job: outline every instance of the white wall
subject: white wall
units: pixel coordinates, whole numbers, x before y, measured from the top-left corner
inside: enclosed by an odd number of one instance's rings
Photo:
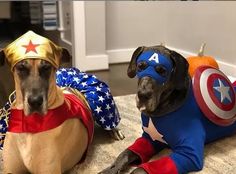
[[[206,54],[212,55],[221,63],[223,68],[229,65],[231,69],[230,72],[236,75],[236,70],[234,70],[236,63],[235,57],[236,53],[236,2],[159,2],[123,2],[106,2],[106,48],[113,51],[121,49],[126,49],[127,55],[131,55],[128,52],[141,45],[155,45],[163,42],[168,46],[174,49],[178,49],[182,53],[197,53],[197,52],[202,42],[207,42]],[[119,53],[114,55],[119,59]],[[123,52],[120,55],[125,55]]]
[[[107,42],[106,46],[107,50],[111,50],[119,48],[119,49],[124,48],[131,48],[136,47],[142,45],[149,45],[158,44],[162,41],[166,40],[166,34],[165,30],[166,22],[163,18],[165,15],[166,3],[160,3],[151,1],[149,2],[137,2],[133,1],[131,2],[108,1],[106,4],[106,36]]]
[[[171,46],[177,48],[183,49],[192,52],[196,52],[199,47],[203,42],[207,42],[207,53],[214,56],[219,60],[236,65],[236,58],[235,60],[236,51],[236,2],[212,2],[178,3],[168,3],[165,16],[166,21],[165,32],[168,33],[166,39],[166,43]]]
[[[88,55],[101,54],[105,54],[106,50],[106,46],[105,44],[106,40],[105,35],[105,2],[101,1],[86,1],[85,4],[85,16],[86,36],[86,51]]]
[[[139,46],[144,45],[148,46],[160,44],[162,41],[169,47],[177,50],[185,55],[197,53],[201,43],[207,42],[206,54],[213,56],[220,62],[221,67],[231,69],[227,72],[236,76],[236,61],[235,57],[236,53],[236,2],[221,2],[215,1],[189,2],[171,1],[173,2],[153,1],[116,1],[98,2],[90,1],[85,3],[85,12],[86,56],[91,56],[95,59],[103,56],[103,64],[125,62],[129,61],[133,50]]]

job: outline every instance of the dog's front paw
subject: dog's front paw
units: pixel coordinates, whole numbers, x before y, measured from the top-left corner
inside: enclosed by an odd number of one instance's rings
[[[119,169],[113,165],[109,167],[98,173],[99,174],[119,174],[120,173],[120,169]]]
[[[149,174],[142,168],[137,168],[130,173],[132,174]]]
[[[125,137],[121,130],[117,128],[113,128],[113,129],[109,131],[110,134],[112,138],[115,138],[113,139],[120,141],[118,140],[123,140]]]

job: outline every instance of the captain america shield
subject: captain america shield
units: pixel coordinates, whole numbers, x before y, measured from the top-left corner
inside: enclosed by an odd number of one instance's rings
[[[219,70],[208,66],[202,66],[197,68],[194,74],[193,79],[193,89],[195,98],[201,110],[207,118],[216,124],[222,126],[226,126],[232,124],[236,119],[236,100],[235,102],[236,95],[235,91],[231,83],[227,77]]]

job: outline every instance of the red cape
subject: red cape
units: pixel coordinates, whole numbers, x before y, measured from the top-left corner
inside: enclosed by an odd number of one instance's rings
[[[93,135],[94,127],[94,123],[91,112],[90,111],[75,95],[71,94],[64,94],[66,102],[65,102],[60,106],[57,108],[48,110],[47,114],[43,116],[36,113],[32,114],[28,116],[25,116],[23,110],[13,109],[12,108],[11,113],[9,119],[9,123],[8,132],[21,133],[37,133],[49,130],[55,128],[60,125],[66,120],[68,119],[75,118],[81,119],[81,120],[87,128],[89,137],[89,142],[91,142]]]

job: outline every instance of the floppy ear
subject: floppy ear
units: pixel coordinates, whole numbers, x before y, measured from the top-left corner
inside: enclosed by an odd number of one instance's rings
[[[178,89],[182,89],[186,87],[186,79],[187,81],[189,77],[188,72],[188,67],[189,65],[187,61],[183,56],[178,53],[174,51],[171,51],[170,57],[173,62],[173,65],[174,69],[173,70],[171,79],[174,84],[175,84],[177,90]]]
[[[127,70],[127,75],[131,78],[135,77],[136,75],[136,61],[138,56],[143,52],[145,47],[143,45],[142,47],[138,47],[134,52],[133,54]]]
[[[0,66],[3,66],[5,62],[5,55],[3,50],[1,50],[0,53]]]
[[[72,57],[69,52],[66,48],[62,48],[61,57],[61,58],[60,62],[63,63],[61,62],[65,63],[70,62],[72,58]]]

